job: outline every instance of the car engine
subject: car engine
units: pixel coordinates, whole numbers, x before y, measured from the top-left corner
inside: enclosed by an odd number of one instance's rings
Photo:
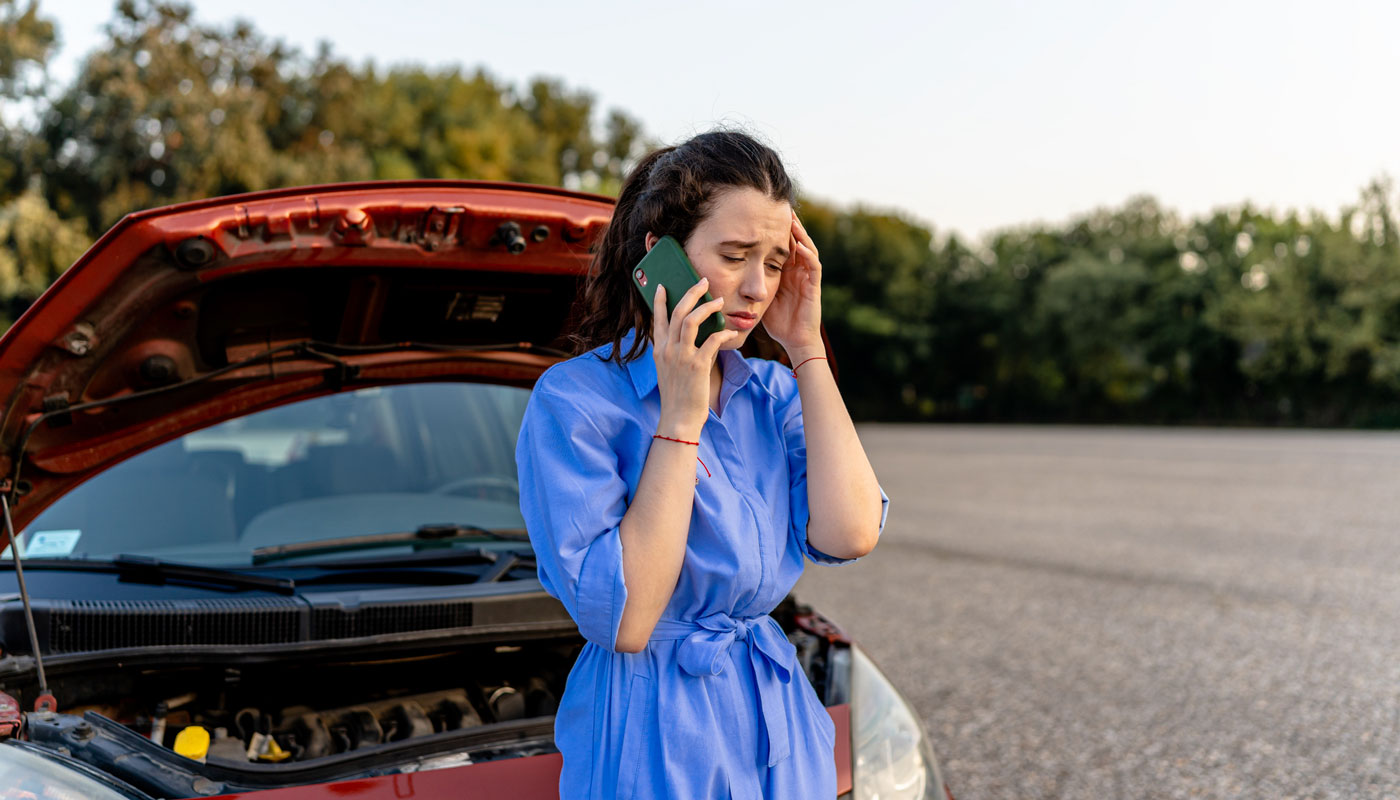
[[[228,766],[306,761],[497,723],[552,716],[578,645],[540,643],[535,645],[481,645],[435,653],[328,661],[313,659],[233,666],[137,667],[95,674],[70,674],[53,683],[55,694],[65,699],[63,715],[80,716],[89,711],[118,723],[155,744],[192,758]]]

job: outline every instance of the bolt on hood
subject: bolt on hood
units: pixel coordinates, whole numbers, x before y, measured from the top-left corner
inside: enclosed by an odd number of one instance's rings
[[[473,182],[415,181],[321,186],[253,193],[138,212],[121,220],[51,286],[0,340],[0,396],[6,400],[0,426],[0,490],[17,479],[20,498],[14,505],[15,525],[21,528],[47,505],[103,468],[157,444],[225,419],[355,385],[466,378],[527,386],[565,350],[569,310],[589,259],[589,247],[610,217],[611,199],[535,186]]]

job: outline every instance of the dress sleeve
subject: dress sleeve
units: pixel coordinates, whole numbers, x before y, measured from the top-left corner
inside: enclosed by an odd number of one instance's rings
[[[535,554],[540,580],[546,591],[563,603],[585,638],[612,651],[616,649],[616,637],[627,594],[623,573],[619,524],[627,508],[627,483],[619,476],[617,455],[588,414],[574,401],[537,386],[527,406],[516,448],[521,510]]]
[[[776,393],[783,407],[780,416],[790,478],[790,515],[792,536],[796,537],[809,559],[818,565],[837,565],[849,563],[859,559],[841,559],[825,553],[812,546],[807,538],[810,510],[808,498],[807,465],[804,422],[795,379],[785,372],[777,372],[776,380],[781,381],[786,377],[785,385]],[[890,500],[881,487],[881,514],[879,530],[883,534]]]

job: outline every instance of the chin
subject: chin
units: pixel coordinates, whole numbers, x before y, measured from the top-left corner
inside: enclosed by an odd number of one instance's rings
[[[738,337],[721,346],[719,350],[737,350],[743,347],[752,331],[742,331]]]

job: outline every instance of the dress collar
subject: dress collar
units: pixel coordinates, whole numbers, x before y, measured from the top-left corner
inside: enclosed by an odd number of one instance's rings
[[[720,361],[724,384],[728,384],[720,393],[725,399],[754,378],[754,372],[747,360],[739,352],[732,350],[721,350],[718,355]],[[651,354],[651,343],[647,344],[633,361],[626,362],[625,366],[638,397],[644,398],[657,388],[657,378],[654,359]],[[626,333],[620,344],[620,350],[625,353],[631,348],[636,336],[636,330]],[[760,381],[755,380],[763,390],[771,395],[771,390]],[[607,359],[611,351],[606,349],[600,356]]]

